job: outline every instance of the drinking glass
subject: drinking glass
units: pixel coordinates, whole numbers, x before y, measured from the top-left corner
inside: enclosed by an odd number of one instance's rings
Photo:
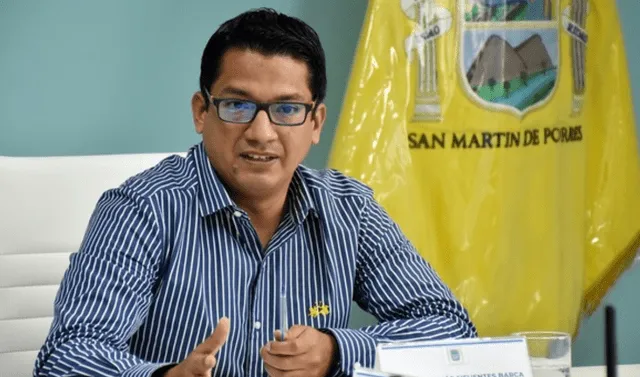
[[[526,341],[531,362],[533,377],[570,377],[570,372],[572,363],[571,354],[571,335],[561,332],[539,331],[532,331],[530,332],[519,332],[512,335],[524,337]]]

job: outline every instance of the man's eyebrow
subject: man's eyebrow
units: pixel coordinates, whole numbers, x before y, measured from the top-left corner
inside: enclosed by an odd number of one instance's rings
[[[234,87],[225,87],[221,92],[222,94],[226,94],[239,96],[242,97],[251,98],[250,94],[246,91],[242,89]]]
[[[311,102],[302,95],[298,93],[292,93],[290,94],[286,94],[280,95],[270,100],[272,102],[282,102],[286,101],[303,102]],[[244,98],[253,99],[253,97],[248,91],[235,87],[230,86],[224,88],[220,93],[224,95],[229,95],[236,96]]]
[[[276,101],[287,101],[306,102],[311,102],[307,100],[306,100],[304,96],[300,94],[296,93],[291,93],[293,94],[286,94],[278,96],[273,100]]]

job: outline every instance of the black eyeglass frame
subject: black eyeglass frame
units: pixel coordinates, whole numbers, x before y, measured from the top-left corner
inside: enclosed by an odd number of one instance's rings
[[[270,102],[258,102],[246,99],[235,98],[231,97],[227,98],[217,97],[215,98],[205,91],[205,96],[206,94],[215,108],[218,118],[227,123],[242,124],[248,124],[252,122],[260,111],[264,110],[268,117],[271,123],[281,126],[291,126],[293,127],[302,125],[306,122],[309,112],[315,111],[315,104],[311,104],[302,102],[282,101]],[[255,105],[256,109],[253,115],[249,120],[241,122],[227,120],[220,117],[219,104],[224,101],[237,101],[250,103]],[[285,123],[277,122],[272,119],[269,107],[273,105],[283,105],[281,104],[300,105],[304,106],[305,112],[303,119],[297,123]]]

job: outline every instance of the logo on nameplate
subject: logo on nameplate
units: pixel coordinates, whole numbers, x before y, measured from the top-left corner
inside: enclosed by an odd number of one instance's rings
[[[449,362],[453,364],[459,364],[463,362],[462,352],[461,349],[457,348],[452,348],[448,350]]]

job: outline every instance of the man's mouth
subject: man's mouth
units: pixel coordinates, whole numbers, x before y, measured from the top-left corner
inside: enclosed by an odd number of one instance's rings
[[[271,155],[260,154],[248,153],[244,153],[240,154],[240,156],[245,159],[250,161],[261,162],[268,162],[277,159],[277,156]]]

